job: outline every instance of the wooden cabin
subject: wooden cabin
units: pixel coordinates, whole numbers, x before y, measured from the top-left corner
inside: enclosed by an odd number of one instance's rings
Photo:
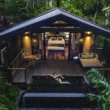
[[[21,69],[25,70],[24,66],[20,66],[22,65],[20,64],[29,59],[31,60],[33,67],[35,62],[34,60],[40,60],[49,61],[53,60],[53,62],[56,61],[63,62],[63,61],[67,62],[71,60],[74,60],[74,57],[78,57],[78,59],[82,58],[81,63],[84,68],[87,67],[91,67],[89,68],[96,67],[101,67],[104,65],[101,63],[106,63],[106,61],[108,66],[110,64],[110,60],[109,56],[110,52],[110,45],[109,41],[110,35],[110,30],[102,27],[75,15],[67,12],[66,11],[59,8],[55,8],[40,15],[28,20],[16,25],[16,26],[12,27],[1,32],[0,33],[0,41],[1,45],[0,50],[1,51],[0,56],[0,62],[1,67],[7,68],[12,70],[10,78],[9,78],[12,82],[12,78],[15,74],[16,73],[14,69],[23,70]],[[105,40],[105,44],[103,48],[98,48],[99,36],[100,34]],[[85,58],[93,58],[95,57],[100,59],[100,60],[94,62],[93,60],[85,61]],[[93,53],[94,54],[89,54],[89,53]]]

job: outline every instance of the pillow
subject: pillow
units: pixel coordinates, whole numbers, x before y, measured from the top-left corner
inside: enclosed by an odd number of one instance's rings
[[[95,54],[93,53],[84,53],[86,54],[81,54],[81,58],[90,59],[91,59],[95,58]]]
[[[62,40],[62,37],[57,37],[57,40]]]
[[[51,40],[56,40],[56,38],[55,37],[51,37]]]

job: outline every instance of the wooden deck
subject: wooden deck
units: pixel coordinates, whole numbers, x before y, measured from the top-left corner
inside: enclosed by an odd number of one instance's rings
[[[27,63],[23,66],[28,68],[27,71],[26,76],[27,74],[27,79],[26,77],[27,83],[30,83],[30,81],[32,77],[32,76],[36,76],[47,75],[52,74],[56,72],[61,74],[62,75],[76,76],[79,75],[79,76],[82,75],[86,75],[85,71],[84,70],[81,66],[79,62],[79,64],[75,64],[72,60],[67,61],[65,60],[66,61],[62,60],[37,60],[39,61],[35,61],[35,65],[33,67],[31,63],[29,64],[28,65]],[[13,82],[22,82],[26,81],[24,79],[24,72],[22,71],[18,71],[15,75],[13,79]]]

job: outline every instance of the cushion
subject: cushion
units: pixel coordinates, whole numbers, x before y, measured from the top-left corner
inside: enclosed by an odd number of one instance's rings
[[[62,40],[62,37],[57,37],[57,40]]]
[[[56,38],[55,37],[51,37],[51,40],[56,40]]]
[[[93,53],[83,53],[85,54],[81,54],[81,58],[90,59],[91,59],[95,58],[95,54]]]

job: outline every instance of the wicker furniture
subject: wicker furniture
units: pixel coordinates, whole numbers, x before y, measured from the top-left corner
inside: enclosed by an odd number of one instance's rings
[[[103,67],[103,66],[99,60],[98,59],[98,55],[94,53],[83,53],[79,54],[80,61],[82,66],[85,68],[92,68]]]

